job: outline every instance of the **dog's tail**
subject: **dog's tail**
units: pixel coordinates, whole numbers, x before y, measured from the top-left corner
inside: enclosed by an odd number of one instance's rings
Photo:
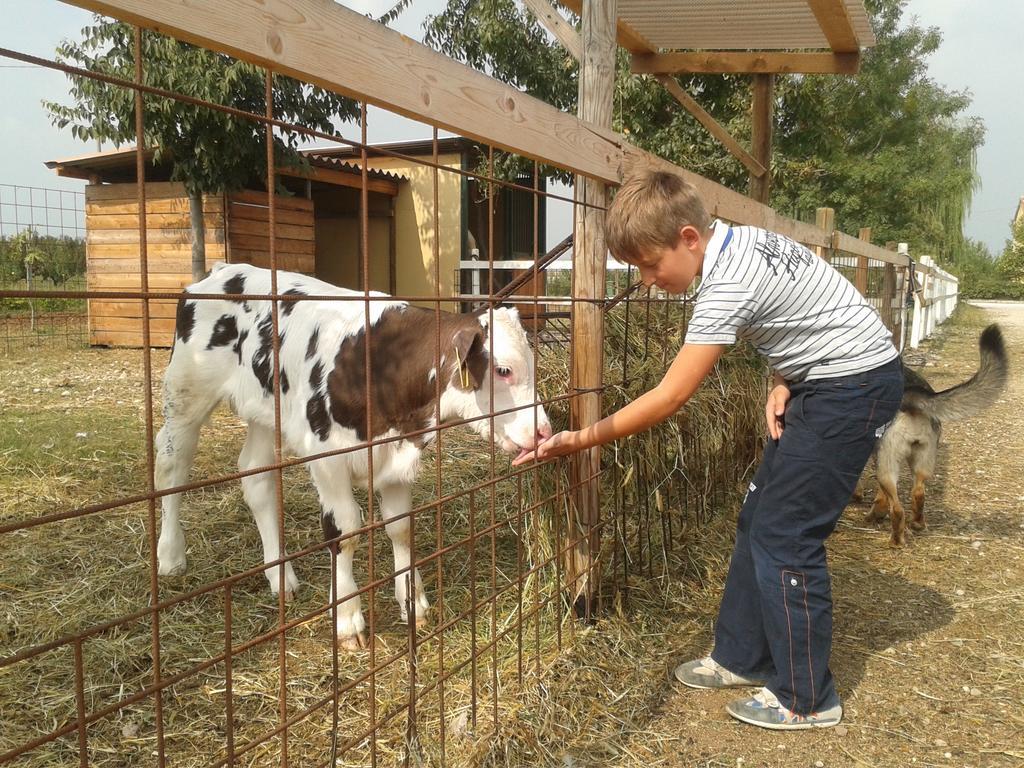
[[[977,373],[965,382],[946,390],[932,394],[914,391],[911,386],[906,389],[904,401],[913,400],[911,407],[919,409],[928,415],[941,421],[962,419],[974,416],[993,404],[1005,387],[1008,377],[1008,360],[1002,333],[997,324],[992,324],[983,331],[979,340],[980,364]]]

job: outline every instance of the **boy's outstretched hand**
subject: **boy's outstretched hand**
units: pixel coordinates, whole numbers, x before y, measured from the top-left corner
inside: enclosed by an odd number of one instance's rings
[[[581,450],[578,431],[562,431],[543,441],[533,450],[521,454],[512,461],[512,466],[518,466],[535,459],[539,461],[570,454]]]
[[[785,384],[776,384],[769,394],[766,405],[766,418],[769,436],[776,441],[780,439],[784,430],[784,417],[786,406],[790,397],[790,390]]]

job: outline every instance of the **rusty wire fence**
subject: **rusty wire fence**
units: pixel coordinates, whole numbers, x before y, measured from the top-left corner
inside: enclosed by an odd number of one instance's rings
[[[554,205],[574,212],[587,203],[544,187],[560,170],[477,143],[460,164],[447,161],[437,126],[426,126],[428,150],[417,154],[371,143],[372,117],[362,103],[357,137],[308,129],[275,116],[275,74],[265,71],[265,112],[248,112],[148,86],[136,28],[134,77],[103,76],[4,49],[6,57],[101,80],[134,96],[136,123],[133,200],[117,192],[119,214],[133,217],[106,269],[123,264],[122,288],[61,289],[59,299],[131,306],[121,321],[140,347],[111,357],[86,350],[70,355],[72,396],[11,401],[24,408],[14,424],[0,424],[13,448],[4,454],[0,538],[5,625],[0,634],[0,765],[462,765],[480,763],[516,731],[524,699],[542,688],[546,671],[585,621],[615,605],[628,610],[630,591],[641,581],[673,574],[695,526],[735,503],[760,450],[766,371],[749,349],[731,352],[685,411],[658,429],[608,448],[597,471],[580,478],[561,463],[512,467],[509,454],[545,431],[569,426],[571,401],[582,393],[569,384],[577,343],[565,324],[580,303],[573,270],[538,269],[546,258],[574,261],[575,215],[568,216],[567,248],[547,247],[540,210]],[[150,180],[143,115],[149,99],[197,107],[251,123],[266,145],[268,171],[253,183],[245,213],[232,225],[232,202],[221,203],[225,266],[185,294],[191,276],[156,246],[165,188]],[[637,289],[630,270],[612,270],[600,305],[604,319],[602,406],[607,412],[656,384],[683,339],[690,300]],[[159,383],[172,364],[162,341],[177,337],[178,357],[220,350],[247,385],[230,392],[231,407],[251,423],[249,429],[225,407],[210,409],[191,471],[168,471],[159,433],[180,403],[168,403]],[[347,166],[285,188],[275,162],[275,134],[327,142]],[[392,372],[426,349],[416,417],[387,422]],[[295,278],[283,264],[314,275],[327,268],[315,243],[328,235],[347,246],[324,257],[345,260],[351,292]],[[411,241],[390,220],[403,214],[400,187],[393,207],[373,202],[387,172],[415,184]],[[450,186],[474,188],[476,260],[465,273],[467,220],[444,194]],[[417,322],[392,336],[373,288],[387,284]],[[490,354],[474,382],[449,329],[468,325],[481,331],[468,352]],[[167,563],[160,542],[180,502],[188,555]],[[581,521],[573,504],[581,486],[598,483],[600,517]],[[395,457],[423,454],[414,484],[394,479]],[[316,191],[329,177],[346,188],[323,198],[333,224],[317,223]],[[888,291],[885,266],[869,269],[865,293]],[[530,436],[517,444],[502,430],[513,419],[530,421]],[[187,397],[197,401],[229,391],[209,379]],[[41,291],[0,286],[0,300],[36,298]],[[473,399],[479,412],[449,410],[452,396]],[[366,476],[351,493],[345,479],[357,465]],[[518,308],[519,325],[502,326],[508,305]],[[578,610],[583,581],[596,599]],[[351,622],[359,602],[366,627]]]
[[[378,764],[461,764],[506,727],[519,695],[537,682],[576,625],[571,607],[580,574],[567,572],[568,555],[586,539],[569,511],[572,484],[558,468],[510,468],[503,424],[526,413],[532,428],[524,447],[552,421],[565,426],[570,338],[537,344],[549,321],[540,294],[515,296],[498,284],[496,207],[514,193],[529,200],[532,260],[541,256],[538,210],[556,196],[539,190],[550,170],[526,162],[530,186],[497,176],[494,148],[479,146],[472,167],[451,168],[441,161],[436,127],[429,156],[408,156],[370,146],[365,104],[356,141],[283,123],[274,113],[274,75],[266,71],[265,114],[251,114],[147,86],[137,29],[134,80],[105,76],[103,82],[135,95],[135,200],[117,195],[118,216],[132,216],[98,275],[122,269],[119,289],[56,290],[57,299],[137,306],[122,318],[142,350],[114,357],[115,371],[102,370],[108,358],[71,357],[73,405],[41,396],[10,428],[0,534],[4,539],[6,624],[0,651],[1,763],[107,765]],[[253,122],[265,139],[269,168],[262,189],[279,190],[273,132],[293,132],[349,148],[357,173],[354,248],[338,256],[357,263],[362,285],[344,295],[300,280],[277,267],[304,252],[291,240],[282,195],[265,193],[264,247],[248,249],[238,263],[265,264],[267,273],[220,270],[186,295],[187,273],[174,277],[155,231],[167,212],[152,207],[163,188],[149,185],[144,120],[146,99],[172,100]],[[427,230],[427,252],[411,254],[429,274],[426,286],[393,297],[422,309],[413,332],[415,345],[433,350],[420,388],[433,390],[414,423],[379,431],[373,409],[386,407],[390,368],[404,365],[410,339],[392,347],[369,291],[377,272],[370,204],[371,153],[389,155],[426,173],[430,192],[417,228]],[[167,402],[159,384],[170,362],[159,342],[167,336],[167,302],[177,302],[177,343],[204,336],[176,359],[233,342],[240,377],[268,377],[257,406],[233,392],[232,405],[271,440],[232,463],[246,432],[225,409],[212,412],[192,470],[167,464],[173,452],[158,432],[182,404]],[[482,193],[488,266],[482,310],[451,319],[471,297],[443,281],[444,183],[469,178]],[[336,423],[325,440],[304,440],[316,430],[300,382],[337,374],[350,389],[322,401]],[[412,496],[408,509],[395,509],[395,463],[428,444],[418,482],[397,491]],[[190,569],[161,552],[162,531],[173,525],[180,499]],[[364,464],[366,492],[355,490],[361,513],[334,515],[350,491],[330,485]],[[451,324],[475,324],[480,340],[452,372]],[[284,344],[303,331],[302,348],[314,350],[319,332],[336,346],[294,365]],[[355,374],[329,369],[349,338],[363,339]],[[443,400],[455,390],[477,403],[477,415],[449,411]],[[88,78],[95,74],[6,50],[3,55]],[[275,541],[262,563],[245,500],[260,518],[262,542]],[[483,344],[492,356],[472,388],[466,380]],[[291,322],[304,303],[324,318],[316,328]],[[190,381],[190,400],[221,394],[224,381],[207,381],[205,393]],[[3,288],[0,296],[9,300],[38,298],[37,288]],[[365,630],[338,617],[364,602]],[[232,328],[253,330],[249,348],[241,332],[218,342],[230,315]],[[205,303],[222,323],[202,326]],[[508,303],[518,307],[520,324],[509,327]],[[527,397],[508,400],[513,378]],[[354,580],[338,574],[354,561]]]
[[[34,296],[0,300],[0,350],[6,352],[42,347],[63,349],[82,346],[86,339],[86,308],[84,300],[55,298],[54,291],[80,291],[85,289],[85,255],[84,194],[79,191],[0,183],[0,290],[23,290]]]

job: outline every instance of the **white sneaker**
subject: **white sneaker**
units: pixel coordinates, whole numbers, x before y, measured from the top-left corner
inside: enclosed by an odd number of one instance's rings
[[[728,704],[726,708],[729,714],[740,721],[761,727],[776,730],[794,730],[836,726],[841,720],[844,713],[837,696],[833,705],[802,716],[782,706],[775,695],[766,687],[749,699],[739,699]]]
[[[715,689],[733,687],[742,687],[763,686],[768,680],[752,677],[746,677],[733,673],[716,662],[710,656],[704,658],[684,663],[676,667],[674,675],[677,680],[687,686],[700,689]]]

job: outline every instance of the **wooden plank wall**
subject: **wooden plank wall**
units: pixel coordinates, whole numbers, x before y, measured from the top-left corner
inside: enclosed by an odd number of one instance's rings
[[[137,189],[134,183],[86,186],[87,282],[88,290],[141,291]],[[170,182],[148,182],[146,200],[148,284],[152,291],[178,291],[191,283],[191,229],[189,202],[182,184]],[[219,261],[249,263],[269,268],[269,220],[266,193],[243,191],[228,196],[227,237],[223,196],[204,197],[207,268]],[[315,267],[313,202],[300,198],[277,196],[275,203],[277,262],[280,268],[313,274]],[[90,344],[142,347],[142,301],[127,299],[89,299]],[[152,347],[170,347],[174,334],[175,300],[152,300],[150,306]]]
[[[269,211],[266,192],[242,191],[228,195],[228,219],[227,234],[228,260],[233,263],[247,263],[269,269]],[[283,196],[275,197],[275,242],[276,262],[279,269],[315,274],[315,248],[314,203],[309,199]]]
[[[104,185],[87,185],[86,191],[87,286],[89,290],[138,291],[142,288],[139,246],[139,213],[136,183]],[[191,230],[189,202],[182,184],[171,182],[149,182],[146,186],[146,232],[149,288],[160,291],[178,291],[191,282]],[[142,301],[126,299],[90,299],[88,303],[90,344],[142,347]],[[223,198],[209,195],[204,201],[207,268],[225,259]],[[153,300],[150,304],[152,346],[165,347],[172,343],[176,302],[172,300]]]

